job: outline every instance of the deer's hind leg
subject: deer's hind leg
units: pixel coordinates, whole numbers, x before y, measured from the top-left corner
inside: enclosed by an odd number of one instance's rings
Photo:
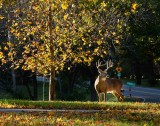
[[[113,92],[113,94],[117,99],[119,101],[123,101],[124,99],[122,94],[118,92]]]
[[[120,96],[115,92],[111,93],[116,97],[119,102],[119,100]]]
[[[124,101],[124,97],[121,92],[120,90],[119,92],[116,93],[119,95],[119,101]]]
[[[104,100],[106,103],[107,99],[107,93],[105,91],[104,96]]]

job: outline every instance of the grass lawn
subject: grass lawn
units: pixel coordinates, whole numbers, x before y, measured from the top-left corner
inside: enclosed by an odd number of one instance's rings
[[[96,102],[82,102],[74,101],[76,102],[66,101],[55,101],[49,102],[37,101],[15,100],[0,100],[0,105],[1,107],[10,108],[35,108],[56,109],[82,109],[91,110],[95,109],[97,110],[101,110],[100,112],[92,113],[79,113],[74,111],[62,112],[38,112],[22,113],[24,112],[18,113],[8,113],[0,112],[0,124],[8,126],[9,125],[37,125],[35,126],[44,125],[66,126],[83,126],[81,125],[90,126],[158,126],[160,123],[160,104],[147,103],[131,102],[104,102],[100,103]]]
[[[90,110],[101,110],[100,112],[92,113],[83,112],[85,113],[79,113],[75,111],[57,112],[32,112],[26,113],[22,112],[18,113],[12,113],[0,112],[0,125],[5,126],[15,125],[18,126],[33,126],[31,125],[38,126],[81,126],[83,125],[88,126],[158,126],[160,123],[160,104],[146,103],[142,103],[141,99],[133,98],[125,98],[125,102],[117,102],[116,98],[111,94],[107,94],[107,102],[102,102],[100,103],[87,101],[87,98],[84,102],[78,101],[54,101],[50,102],[46,101],[42,101],[43,98],[43,91],[42,89],[43,85],[40,85],[38,89],[39,96],[37,97],[40,101],[18,100],[13,100],[12,94],[2,91],[0,91],[0,108],[25,108],[56,109],[67,109],[73,110],[77,109]],[[44,100],[48,100],[48,86],[46,83],[44,94]],[[26,94],[26,88],[21,87],[20,94]],[[24,98],[29,98],[25,95]]]

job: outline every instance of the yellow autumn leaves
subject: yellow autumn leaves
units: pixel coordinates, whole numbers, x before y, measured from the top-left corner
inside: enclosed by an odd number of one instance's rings
[[[2,52],[0,52],[0,59],[2,64],[4,64],[8,61],[5,60],[4,53]]]
[[[137,11],[138,5],[137,3],[133,3],[131,9],[132,12],[135,13]]]
[[[1,14],[0,16],[0,20],[4,19],[4,18]]]
[[[63,2],[61,5],[61,7],[64,11],[65,10],[69,7],[68,6],[67,2]]]
[[[159,124],[159,111],[158,106],[156,109],[150,102],[149,104],[139,103],[135,102],[134,106],[128,105],[133,103],[128,103],[123,106],[123,105],[116,106],[112,103],[107,103],[110,105],[102,105],[107,107],[103,111],[103,109],[99,112],[82,112],[70,111],[60,112],[56,111],[56,112],[52,111],[48,112],[30,112],[24,113],[26,112],[14,113],[9,113],[1,112],[0,120],[0,124],[3,125],[34,125],[39,126],[46,125],[65,126],[69,125],[73,126],[75,125],[79,126],[83,125],[88,126],[119,126],[123,125],[130,126],[138,126],[136,125],[145,126],[158,126]],[[90,104],[87,103],[88,107],[87,110],[89,110],[92,108]],[[49,107],[49,109],[53,105],[49,105],[45,104],[45,107]],[[68,104],[68,108],[69,106],[72,108],[71,104]],[[94,105],[95,107],[95,103],[93,103]],[[35,105],[31,105],[29,106],[33,106]],[[61,109],[65,109],[65,106],[64,108]],[[81,107],[81,105],[78,106]]]
[[[128,11],[124,13],[126,14],[124,15],[128,16],[132,13],[130,12],[135,13],[137,12],[138,4],[136,3],[132,3],[131,6],[131,12]]]
[[[137,9],[138,5],[137,3],[133,3],[132,5],[132,9],[135,10]]]
[[[68,15],[69,14],[65,14],[63,18],[65,21],[67,19]]]
[[[108,35],[109,28],[106,24],[103,29],[107,29],[102,31],[102,27],[96,29],[96,23],[93,17],[97,18],[102,14],[99,14],[99,10],[101,11],[106,9],[110,7],[109,3],[105,1],[98,3],[99,9],[95,9],[93,13],[89,10],[84,7],[81,8],[82,4],[79,5],[72,0],[66,1],[68,0],[57,0],[53,1],[49,0],[39,0],[40,4],[36,2],[32,8],[33,10],[26,11],[28,8],[21,8],[26,16],[22,22],[16,21],[18,20],[12,22],[12,26],[10,29],[11,33],[16,37],[18,41],[23,42],[22,46],[24,44],[28,44],[28,40],[32,40],[34,36],[34,40],[41,43],[44,47],[32,46],[39,43],[34,43],[30,45],[30,48],[23,49],[22,56],[27,61],[30,66],[38,65],[39,68],[48,65],[52,65],[49,60],[50,53],[46,47],[45,49],[46,45],[50,47],[49,37],[50,39],[50,34],[48,28],[48,24],[51,24],[46,17],[49,12],[49,7],[46,5],[50,5],[52,12],[54,22],[52,28],[53,33],[52,39],[54,40],[54,44],[56,48],[54,51],[55,61],[58,67],[61,66],[58,64],[63,64],[70,58],[74,59],[79,63],[84,62],[89,63],[93,61],[95,56],[104,57],[108,53],[106,47],[107,42],[104,40],[104,36]],[[110,33],[114,38],[115,44],[119,44],[121,39],[120,37],[117,37],[123,26],[123,23],[117,23],[116,28],[119,31],[114,30]],[[138,6],[136,2],[130,5],[132,10],[136,11]],[[5,49],[3,50],[10,51],[11,42],[10,44],[3,48]],[[99,26],[103,26],[105,19],[102,18]],[[11,51],[8,55],[10,58],[13,54]],[[28,59],[27,55],[30,55],[31,53],[32,58]],[[19,12],[15,10],[15,16],[19,14]],[[33,48],[37,48],[36,53],[35,53]],[[35,65],[35,59],[38,63]],[[75,9],[78,11],[75,13]],[[92,30],[95,28],[96,31]],[[46,7],[48,9],[43,9]],[[81,58],[74,58],[79,57]]]
[[[0,52],[0,60],[3,56],[3,52]]]

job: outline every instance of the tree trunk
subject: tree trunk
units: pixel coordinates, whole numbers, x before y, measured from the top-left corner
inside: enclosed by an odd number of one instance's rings
[[[16,91],[16,79],[15,72],[13,68],[11,68],[12,79],[13,85],[13,92],[15,95]]]
[[[138,60],[134,60],[136,61],[135,64],[135,71],[136,79],[136,83],[139,85],[141,85],[141,80],[142,76],[141,69],[141,65],[139,61]]]
[[[90,82],[91,96],[91,101],[96,101],[97,97],[97,94],[94,86],[95,80],[95,76],[91,76],[90,78]]]
[[[30,87],[30,83],[31,83],[29,75],[30,77],[31,73],[30,71],[23,71],[22,69],[21,74],[22,77],[23,75],[23,82],[22,82],[26,87],[29,97],[31,100],[34,100],[34,95],[33,97],[32,89]]]
[[[57,79],[59,87],[59,93],[62,94],[62,90],[61,77],[59,73],[59,77],[58,75]]]
[[[77,75],[77,66],[74,66],[72,70],[69,70],[71,71],[67,73],[69,73],[68,76],[69,80],[68,78],[68,95],[69,95],[73,93],[74,86]]]
[[[45,99],[44,95],[45,91],[45,87],[46,79],[44,75],[43,77],[43,102]]]
[[[97,71],[93,65],[92,67],[89,68],[91,69],[87,69],[88,73],[87,73],[89,77],[90,81],[90,97],[91,95],[90,99],[91,97],[91,101],[96,101],[97,99],[97,93],[95,89],[94,85],[97,75]]]
[[[53,39],[53,35],[52,26],[53,20],[52,16],[53,18],[52,11],[52,0],[49,0],[49,14],[48,19],[49,17],[49,23],[48,27],[49,29],[49,33],[50,47],[50,51],[51,57],[50,55],[51,61],[52,62],[54,62],[54,46]],[[54,64],[51,64],[50,75],[49,91],[49,101],[56,99],[55,98],[55,79],[54,81],[55,75],[55,69],[53,65]]]
[[[28,83],[29,82],[25,83],[29,96],[32,101],[34,99],[30,88]]]
[[[50,78],[49,89],[49,101],[56,99],[55,98],[55,79],[54,81],[55,75],[55,70],[53,66],[51,68]]]
[[[38,99],[38,85],[36,77],[36,76],[35,72],[32,76],[33,82],[33,99],[36,100]]]
[[[16,91],[16,80],[14,68],[11,68],[11,73],[13,85],[13,92],[15,95]],[[8,41],[11,42],[12,42],[12,36],[8,27]],[[10,16],[8,14],[8,19],[10,19]]]
[[[150,86],[154,87],[157,83],[155,76],[154,69],[154,63],[153,58],[151,55],[149,58],[148,56],[148,60],[147,64],[148,62],[147,67],[147,72],[148,82]]]

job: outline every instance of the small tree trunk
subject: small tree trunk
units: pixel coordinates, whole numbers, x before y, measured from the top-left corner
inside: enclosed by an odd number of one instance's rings
[[[157,83],[155,76],[154,67],[154,61],[152,56],[150,56],[149,55],[148,60],[147,64],[148,62],[147,71],[148,82],[150,86],[154,87]]]
[[[32,101],[34,99],[32,93],[32,92],[29,86],[28,82],[25,84],[30,98]]]
[[[90,81],[90,91],[91,101],[96,101],[97,97],[97,93],[94,86],[95,81],[97,76],[97,72],[94,66],[93,66],[89,69],[87,69]]]
[[[52,25],[53,21],[52,8],[52,0],[49,0],[49,17],[48,15],[49,21],[49,26],[48,24],[49,33],[50,47],[50,54],[51,62],[54,62],[54,49],[53,36]],[[55,98],[54,94],[55,96],[55,79],[54,81],[55,75],[55,66],[54,68],[53,64],[51,64],[50,75],[49,91],[49,101],[56,99]]]
[[[75,82],[77,75],[77,66],[73,66],[75,67],[71,70],[69,70],[71,71],[67,73],[69,73],[68,76],[69,80],[68,78],[68,95],[72,94],[73,92]]]
[[[33,96],[34,100],[37,100],[38,98],[38,85],[36,77],[36,74],[33,74],[32,78],[33,80]]]
[[[55,79],[54,81],[55,75],[55,70],[53,66],[51,68],[50,78],[49,89],[49,101],[56,99],[55,98]]]
[[[57,82],[58,80],[59,89],[59,93],[62,94],[62,88],[61,79],[60,75],[56,78],[58,79]]]
[[[90,78],[90,82],[91,96],[91,101],[96,101],[97,97],[97,93],[94,86],[95,81],[95,77],[93,76],[91,76]]]
[[[16,81],[15,72],[13,68],[12,67],[11,72],[13,84],[13,92],[15,95],[16,91]]]
[[[45,91],[45,87],[46,79],[44,75],[43,77],[43,102],[45,99],[44,95]]]
[[[142,76],[141,69],[141,65],[139,61],[137,60],[136,59],[135,66],[135,71],[136,79],[136,83],[139,85],[141,85],[141,80]]]
[[[14,68],[11,68],[11,72],[13,85],[13,92],[15,95],[16,91],[16,80]],[[12,36],[8,27],[8,41],[11,42],[12,40]],[[8,15],[8,19],[10,19],[10,15]]]

